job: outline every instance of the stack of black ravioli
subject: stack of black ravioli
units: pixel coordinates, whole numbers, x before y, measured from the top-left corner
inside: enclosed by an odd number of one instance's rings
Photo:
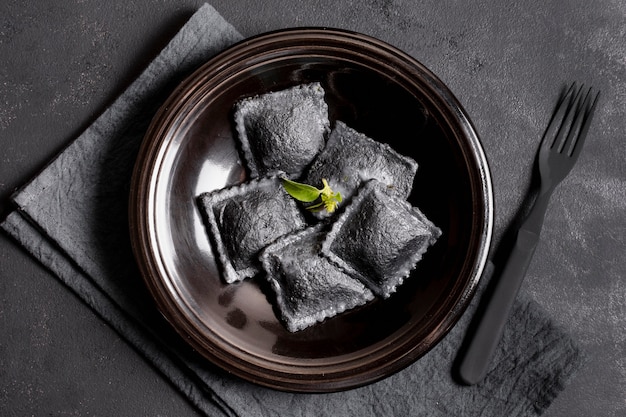
[[[396,290],[442,233],[421,211],[407,202],[417,170],[417,163],[412,159],[338,121],[331,127],[322,84],[313,83],[243,99],[234,108],[234,120],[243,159],[251,178],[244,183],[200,195],[198,201],[227,283],[234,283],[253,276],[266,277],[275,293],[276,306],[281,320],[289,331],[295,332],[379,297],[388,298]],[[344,198],[343,207],[335,213],[320,211],[313,216],[305,215],[305,207],[293,199],[282,186],[283,177],[319,187],[323,179]]]

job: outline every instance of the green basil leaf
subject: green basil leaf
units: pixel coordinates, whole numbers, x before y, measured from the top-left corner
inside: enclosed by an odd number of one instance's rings
[[[314,187],[306,184],[299,183],[283,178],[282,180],[282,184],[287,193],[297,200],[304,202],[312,202],[316,200],[320,195],[321,191]]]

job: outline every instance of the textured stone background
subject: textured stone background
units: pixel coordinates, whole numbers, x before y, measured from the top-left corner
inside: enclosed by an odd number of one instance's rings
[[[550,417],[626,416],[626,284],[622,257],[626,254],[626,111],[626,3],[621,0],[598,0],[591,4],[583,0],[502,2],[494,0],[463,2],[451,0],[423,1],[364,0],[360,1],[216,0],[210,3],[244,35],[293,26],[329,26],[356,30],[385,40],[415,57],[446,82],[469,113],[482,140],[492,169],[496,203],[496,243],[512,220],[528,187],[535,150],[561,89],[572,80],[589,83],[602,90],[603,96],[586,146],[578,164],[553,197],[540,244],[523,287],[560,323],[581,342],[590,361],[545,414]],[[87,126],[129,83],[159,51],[202,2],[169,0],[117,1],[70,0],[50,2],[6,0],[0,3],[0,213],[5,215],[10,195]],[[114,332],[8,238],[0,234],[0,415],[195,416],[196,412]]]

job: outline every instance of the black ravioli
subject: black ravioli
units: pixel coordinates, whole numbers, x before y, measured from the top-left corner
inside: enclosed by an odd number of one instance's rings
[[[267,176],[235,186],[200,195],[198,201],[216,248],[218,257],[223,267],[223,275],[226,282],[231,283],[253,276],[260,271],[258,256],[260,251],[279,237],[306,227],[305,219],[294,201],[284,190],[279,176]]]
[[[261,254],[260,258],[272,288],[276,296],[276,306],[287,329],[292,332],[301,330],[323,320],[365,303],[374,298],[374,294],[358,280],[351,277],[323,256],[320,251],[321,243],[325,235],[322,224],[314,226],[281,238],[266,248]]]
[[[391,191],[404,199],[408,197],[411,191],[418,166],[412,158],[399,154],[388,145],[376,141],[346,125],[338,120],[335,127],[331,132],[325,147],[309,168],[302,182],[316,186],[321,186],[322,178],[326,179],[333,190],[340,193],[346,201],[354,194],[361,184],[370,179],[376,179],[389,186]]]
[[[371,180],[365,184],[334,223],[324,242],[322,249],[323,254],[343,268],[351,275],[357,277],[377,295],[386,298],[390,296],[410,273],[430,245],[434,244],[441,232],[422,212],[394,194],[389,192],[390,187],[376,180]]]
[[[235,124],[246,164],[252,177],[261,176],[279,170],[294,178],[299,177],[325,145],[326,136],[329,131],[328,106],[324,99],[324,91],[320,83],[310,83],[241,100],[235,106]]]

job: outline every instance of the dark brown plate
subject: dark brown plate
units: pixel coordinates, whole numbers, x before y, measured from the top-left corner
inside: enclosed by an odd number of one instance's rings
[[[376,381],[406,367],[432,348],[458,320],[473,294],[486,261],[492,231],[493,201],[489,170],[477,136],[465,112],[445,85],[432,73],[409,56],[376,39],[345,31],[307,28],[272,32],[237,44],[202,66],[175,91],[154,119],[141,148],[134,175],[131,208],[131,232],[135,254],[145,280],[164,315],[184,338],[210,361],[247,380],[278,389],[303,392],[326,392],[351,388]],[[196,203],[197,195],[245,180],[246,175],[233,134],[232,107],[239,98],[319,80],[326,90],[332,121],[339,119],[375,139],[389,144],[399,152],[413,157],[420,166],[409,201],[422,210],[444,232],[399,291],[386,301],[378,300],[297,333],[289,333],[278,320],[264,291],[254,278],[233,286],[224,283]]]

